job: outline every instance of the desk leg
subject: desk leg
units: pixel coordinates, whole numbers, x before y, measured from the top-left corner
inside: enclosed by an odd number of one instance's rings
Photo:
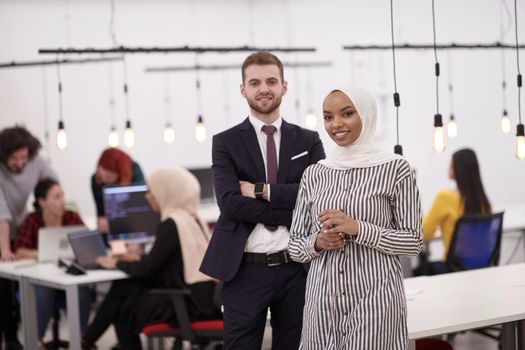
[[[518,331],[517,338],[518,350],[525,350],[525,321],[522,320],[517,322],[517,333]]]
[[[415,343],[416,341],[412,339],[413,340],[409,340],[408,349],[409,350],[415,350],[416,348]]]
[[[516,335],[517,322],[510,322],[502,324],[501,337],[501,343],[502,349],[509,350],[515,350],[517,349],[516,344],[517,343],[516,338],[517,333]]]
[[[35,286],[28,280],[26,278],[22,277],[19,281],[20,294],[21,314],[24,336],[24,348],[30,350],[36,350],[38,345],[37,322],[37,316]]]
[[[81,349],[80,311],[79,308],[79,295],[78,286],[75,285],[66,287],[67,309],[67,315],[69,330],[69,340],[71,349]]]

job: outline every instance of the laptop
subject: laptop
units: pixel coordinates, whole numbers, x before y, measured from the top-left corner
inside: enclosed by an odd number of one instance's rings
[[[74,258],[74,254],[69,243],[68,236],[69,233],[88,230],[84,225],[73,225],[71,226],[47,227],[39,229],[38,236],[38,262],[56,262],[60,259],[72,260]]]
[[[106,256],[107,254],[106,248],[103,240],[102,235],[99,231],[83,231],[70,233],[68,235],[69,242],[74,253],[74,258],[79,265],[85,269],[96,269],[101,267],[96,262],[96,258],[100,256]]]

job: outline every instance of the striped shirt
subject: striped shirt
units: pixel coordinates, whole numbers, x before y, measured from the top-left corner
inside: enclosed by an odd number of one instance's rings
[[[402,272],[399,255],[417,255],[422,247],[420,199],[414,176],[406,160],[399,159],[380,165],[367,168],[355,168],[342,170],[332,169],[320,164],[314,164],[306,169],[302,178],[292,222],[289,249],[291,258],[302,263],[312,261],[307,280],[302,336],[300,349],[316,349],[389,350],[406,349],[408,345],[406,318],[406,301],[404,293]],[[359,234],[343,250],[315,251],[314,244],[319,229],[318,214],[325,209],[339,209],[358,222]]]

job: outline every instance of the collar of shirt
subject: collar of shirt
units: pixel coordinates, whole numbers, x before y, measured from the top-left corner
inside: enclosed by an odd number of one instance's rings
[[[267,124],[256,118],[252,115],[249,115],[249,120],[252,125],[258,134],[262,134],[262,127],[269,124]],[[275,126],[277,130],[276,129],[276,134],[280,134],[280,130],[282,123],[282,118],[280,115],[271,125]]]

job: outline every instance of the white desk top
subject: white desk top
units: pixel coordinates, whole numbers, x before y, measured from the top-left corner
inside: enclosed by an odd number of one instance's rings
[[[405,288],[412,291],[418,291],[414,294],[410,293],[407,297],[409,338],[414,339],[464,330],[518,320],[525,319],[525,264],[518,264],[491,268],[433,276],[428,276],[405,279]]]
[[[86,275],[80,275],[78,276],[67,274],[53,263],[37,263],[36,260],[26,259],[12,262],[0,262],[0,277],[17,280],[21,277],[25,277],[34,281],[37,280],[46,282],[61,286],[78,285],[103,282],[128,278],[126,274],[119,270],[88,270]]]
[[[0,262],[0,277],[16,280],[18,280],[20,277],[24,267],[29,266],[35,265],[36,261],[32,259],[22,259],[24,260],[19,260],[11,262]]]
[[[216,223],[220,214],[219,206],[215,203],[210,203],[208,204],[200,204],[198,212],[201,219],[208,223]]]
[[[67,274],[61,269],[54,264],[50,263],[41,263],[25,268],[19,269],[24,277],[30,279],[33,283],[40,284],[39,281],[45,284],[52,284],[63,287],[74,285],[80,285],[104,282],[128,278],[128,275],[119,270],[88,270],[86,275],[73,275]]]

